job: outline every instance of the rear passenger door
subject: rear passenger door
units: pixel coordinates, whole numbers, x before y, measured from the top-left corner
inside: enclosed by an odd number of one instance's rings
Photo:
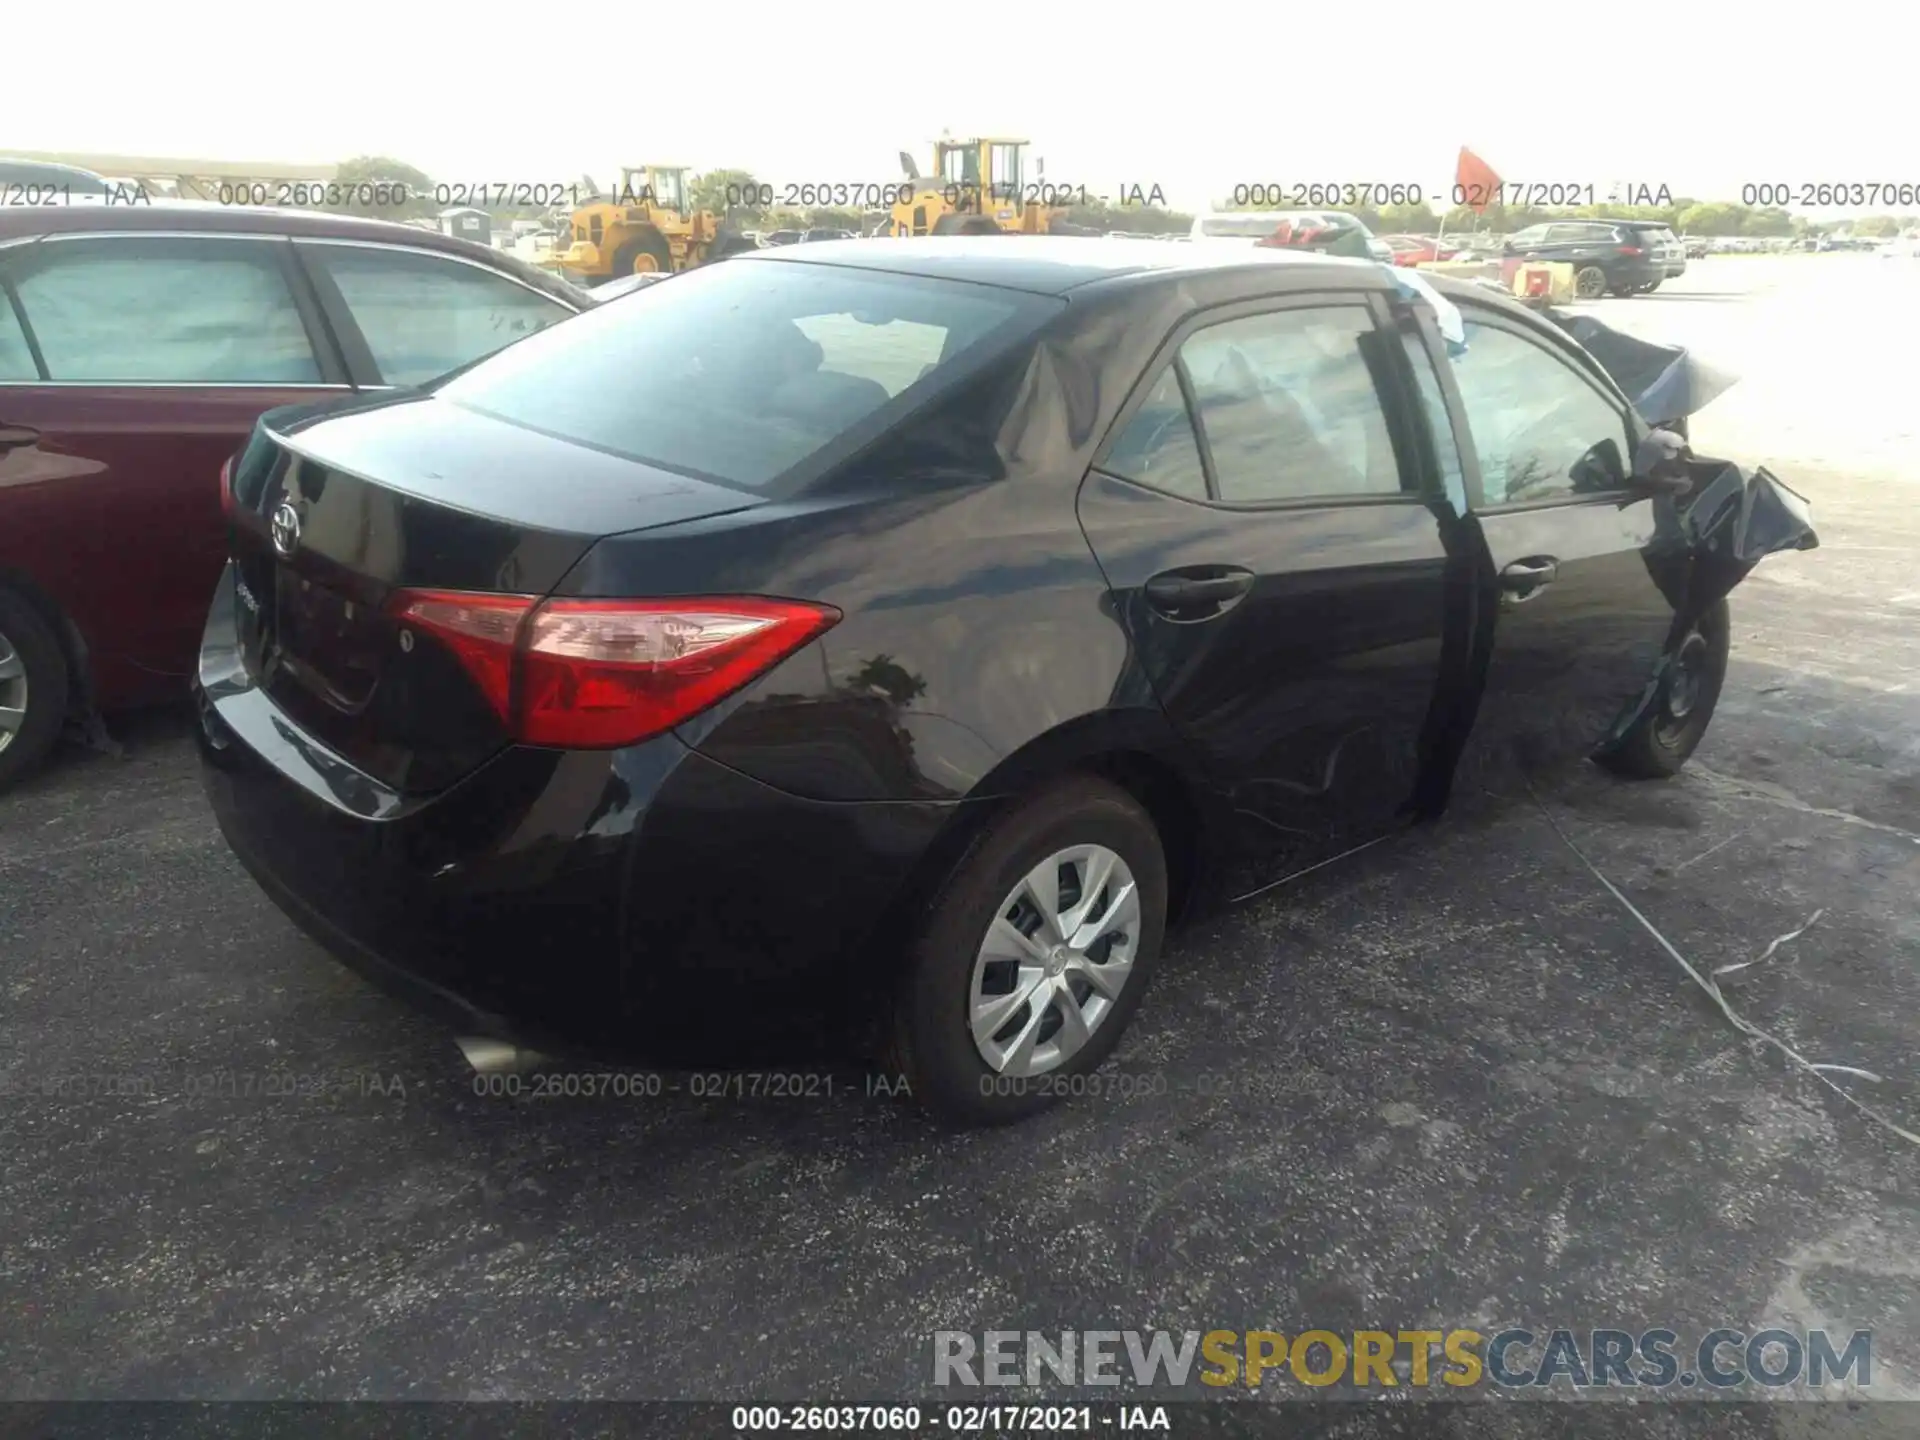
[[[1441,664],[1446,550],[1404,423],[1411,409],[1397,397],[1403,371],[1389,347],[1399,344],[1364,297],[1324,297],[1207,313],[1174,336],[1122,414],[1080,492],[1079,513],[1149,684],[1221,789],[1274,848],[1266,857],[1276,875],[1306,867],[1389,826],[1414,789],[1418,744]]]
[[[356,382],[366,387],[406,387],[427,383],[575,313],[570,307],[508,275],[461,256],[382,243],[302,240],[294,243],[337,334]]]
[[[1485,545],[1491,644],[1478,711],[1461,760],[1461,778],[1485,789],[1518,790],[1522,780],[1568,771],[1594,752],[1625,711],[1639,701],[1669,641],[1686,580],[1687,554],[1672,500],[1635,485],[1628,477],[1639,426],[1625,402],[1574,357],[1522,319],[1463,304],[1467,352],[1443,364],[1472,512]]]
[[[101,703],[112,706],[182,689],[226,553],[218,474],[265,409],[349,392],[345,376],[283,239],[229,234],[161,235],[121,233],[50,238],[0,251],[0,313],[0,394],[0,425],[10,437],[0,456],[0,565],[25,572],[71,616],[87,643]]]

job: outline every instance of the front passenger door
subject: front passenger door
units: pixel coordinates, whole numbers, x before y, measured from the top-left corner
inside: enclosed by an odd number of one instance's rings
[[[1492,636],[1485,686],[1458,773],[1465,782],[1497,790],[1517,789],[1522,778],[1545,777],[1591,756],[1624,710],[1640,698],[1669,640],[1688,562],[1671,499],[1631,485],[1629,476],[1637,426],[1624,402],[1545,336],[1533,334],[1524,321],[1463,306],[1468,349],[1447,364],[1468,432],[1461,447],[1478,465],[1467,477],[1472,509],[1488,550]]]
[[[228,545],[220,505],[220,471],[267,409],[352,393],[284,239],[266,235],[126,233],[56,236],[0,253],[0,308],[15,339],[0,338],[0,425],[11,441],[0,453],[0,565],[30,576],[82,633],[97,702],[108,708],[184,692]]]

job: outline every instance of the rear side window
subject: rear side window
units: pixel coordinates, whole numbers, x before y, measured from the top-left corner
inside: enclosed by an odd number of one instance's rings
[[[436,393],[446,399],[529,428],[655,465],[758,490],[780,489],[782,478],[845,437],[869,438],[933,391],[941,372],[987,345],[1031,333],[1061,306],[1051,297],[853,268],[773,261],[740,260],[691,270],[531,338],[449,380]]]
[[[1284,310],[1226,322],[1198,332],[1183,345],[1180,358],[1187,368],[1222,499],[1231,503],[1400,493],[1404,487],[1386,419],[1361,342],[1375,332],[1370,315],[1362,305]]]
[[[1204,500],[1207,496],[1206,480],[1196,436],[1174,366],[1168,366],[1111,448],[1101,468],[1128,479],[1189,499]]]
[[[321,381],[318,363],[271,241],[127,236],[41,243],[14,273],[15,289],[53,381],[147,383],[300,384]]]
[[[1469,319],[1466,324],[1467,352],[1451,360],[1480,464],[1485,505],[1559,498],[1615,488],[1625,483],[1628,431],[1624,414],[1568,364],[1539,344],[1511,332]]]
[[[559,302],[482,267],[423,252],[301,242],[302,253],[325,269],[365,339],[383,381],[400,387],[426,383],[573,314]]]

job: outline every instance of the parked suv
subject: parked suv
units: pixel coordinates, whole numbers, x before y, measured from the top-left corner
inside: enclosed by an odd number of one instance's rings
[[[1513,235],[1504,243],[1504,254],[1530,261],[1569,263],[1575,267],[1575,289],[1580,298],[1595,299],[1607,294],[1622,295],[1651,292],[1667,277],[1669,260],[1663,249],[1655,248],[1645,237],[1615,221],[1564,221],[1532,226]]]
[[[227,557],[220,474],[262,413],[277,406],[422,384],[591,305],[584,293],[496,250],[402,225],[311,213],[172,201],[137,204],[0,206],[0,788],[49,750],[67,717],[185,694],[209,597]]]
[[[1637,236],[1642,245],[1658,255],[1664,261],[1666,278],[1672,278],[1685,273],[1687,257],[1686,246],[1665,222],[1639,221],[1618,221],[1613,223],[1632,236]]]

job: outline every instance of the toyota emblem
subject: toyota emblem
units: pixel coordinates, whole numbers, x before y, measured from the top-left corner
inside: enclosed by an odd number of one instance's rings
[[[301,520],[298,512],[291,502],[283,500],[272,514],[270,524],[271,538],[274,550],[283,558],[292,558],[299,545],[301,533]]]

